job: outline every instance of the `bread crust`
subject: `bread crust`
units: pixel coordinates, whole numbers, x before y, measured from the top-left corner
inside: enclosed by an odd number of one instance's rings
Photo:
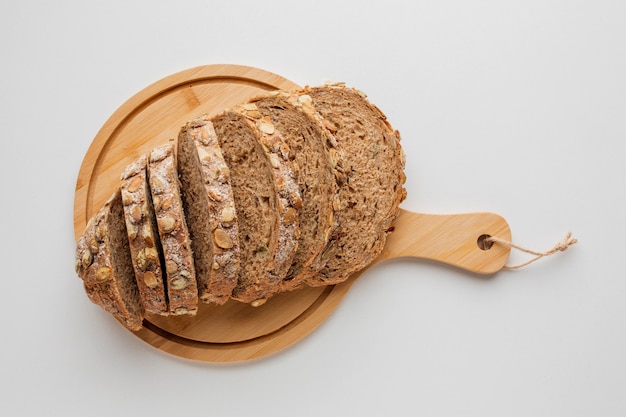
[[[206,224],[198,227],[209,228],[202,231],[210,233],[212,259],[211,264],[207,266],[208,276],[203,279],[198,278],[199,294],[201,301],[208,303],[223,304],[229,299],[236,284],[240,263],[240,255],[237,216],[230,179],[229,169],[225,162],[214,128],[208,116],[203,115],[183,125],[178,138],[179,159],[183,141],[187,140],[192,142],[195,152],[193,157],[198,159],[194,167],[183,168],[179,160],[177,164],[179,173],[182,180],[182,170],[199,168],[204,188],[204,200],[207,204],[208,216]],[[203,202],[194,202],[199,205]],[[195,264],[198,265],[198,257]]]
[[[154,215],[147,176],[147,157],[144,153],[135,161],[127,166],[121,176],[121,194],[124,210],[127,233],[132,261],[138,288],[145,311],[153,314],[168,315],[167,302],[163,277],[162,252]]]
[[[188,229],[183,211],[174,156],[174,148],[172,144],[166,144],[153,149],[150,154],[148,166],[149,181],[159,234],[162,245],[165,265],[169,313],[173,315],[196,315],[198,306],[198,291]]]

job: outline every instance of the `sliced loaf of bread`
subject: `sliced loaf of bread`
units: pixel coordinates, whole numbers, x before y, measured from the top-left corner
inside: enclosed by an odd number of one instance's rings
[[[141,299],[146,312],[154,314],[164,315],[168,314],[167,300],[163,276],[163,258],[151,196],[147,178],[147,155],[143,155],[127,166],[121,177],[121,195],[124,208],[125,221],[131,256]]]
[[[88,223],[85,233],[77,242],[76,269],[90,298],[132,331],[140,329],[145,312],[166,315],[196,315],[199,301],[222,304],[230,298],[257,306],[275,294],[300,288],[304,285],[317,286],[338,284],[371,263],[381,252],[406,192],[403,186],[405,161],[398,132],[393,129],[382,112],[358,90],[336,84],[319,87],[307,87],[295,92],[276,92],[259,96],[212,117],[202,116],[182,126],[177,142],[157,147],[125,169],[120,188]]]
[[[300,214],[300,234],[296,253],[281,286],[281,291],[289,291],[301,287],[305,279],[317,273],[321,266],[319,261],[334,224],[334,209],[337,205],[338,182],[341,177],[341,156],[336,147],[336,141],[324,125],[323,120],[313,107],[309,96],[292,94],[285,92],[276,92],[271,94],[254,98],[245,108],[246,114],[256,119],[267,118],[280,134],[289,148],[289,158],[295,166],[296,178],[303,204]]]
[[[314,108],[323,116],[334,135],[344,156],[345,183],[340,187],[337,213],[338,227],[334,230],[322,255],[324,265],[317,275],[307,280],[308,284],[314,286],[333,284],[344,281],[350,274],[363,268],[372,262],[382,251],[393,221],[399,212],[399,204],[406,197],[404,168],[405,160],[400,144],[400,134],[389,125],[385,115],[358,90],[338,84],[303,89],[300,93],[311,97]]]
[[[276,292],[289,268],[296,250],[299,218],[302,203],[292,168],[289,163],[289,149],[268,118],[255,118],[248,114],[245,105],[216,115],[212,120],[231,176],[231,182],[238,219],[241,262],[237,283],[232,295],[234,299],[259,305]]]
[[[200,298],[205,303],[223,304],[229,299],[236,284],[239,267],[239,241],[237,215],[230,180],[230,171],[225,162],[213,125],[207,116],[202,116],[189,122],[182,128],[178,137],[177,152],[177,164],[185,213],[190,234]]]
[[[125,224],[121,193],[118,189],[95,215],[89,220],[84,233],[77,242],[76,255],[76,272],[83,281],[84,287],[89,298],[92,302],[114,316],[124,326],[135,331],[141,329],[144,312],[135,278]]]
[[[189,234],[180,196],[180,186],[176,169],[174,147],[171,143],[153,149],[150,154],[148,166],[149,182],[160,240],[162,244],[166,274],[169,313],[175,315],[196,315],[198,306],[198,291]]]

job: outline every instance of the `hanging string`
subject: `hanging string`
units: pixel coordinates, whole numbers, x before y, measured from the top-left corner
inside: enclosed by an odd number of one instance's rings
[[[552,255],[558,252],[563,252],[579,241],[575,238],[571,237],[571,232],[568,232],[566,236],[552,248],[544,252],[539,252],[524,248],[506,240],[499,238],[490,236],[485,239],[485,243],[499,243],[534,256],[534,257],[527,261],[516,265],[508,266],[510,265],[506,265],[501,269],[511,270],[518,269],[528,265],[544,257]]]

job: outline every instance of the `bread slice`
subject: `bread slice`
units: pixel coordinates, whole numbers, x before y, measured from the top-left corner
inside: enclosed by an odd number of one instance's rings
[[[296,178],[303,204],[300,214],[300,233],[297,249],[291,265],[281,287],[281,291],[289,291],[301,287],[305,279],[310,277],[319,271],[322,250],[325,246],[334,225],[334,209],[337,205],[338,182],[341,178],[342,157],[336,148],[336,141],[324,125],[322,118],[313,107],[309,96],[292,94],[285,92],[277,92],[252,99],[245,112],[255,118],[268,117],[289,147],[289,155],[296,167]]]
[[[147,155],[143,155],[126,167],[121,177],[121,195],[124,208],[125,221],[131,256],[141,299],[146,312],[161,315],[168,315],[167,301],[163,276],[163,257],[147,177]]]
[[[84,233],[77,242],[76,255],[76,272],[83,281],[84,287],[89,298],[92,302],[114,316],[124,326],[134,331],[141,329],[144,313],[134,273],[125,224],[121,194],[119,188],[95,215],[89,220]]]
[[[308,284],[314,286],[333,284],[344,281],[350,274],[367,266],[379,255],[383,248],[392,223],[399,211],[399,204],[406,197],[404,168],[405,160],[400,144],[400,135],[391,126],[382,112],[367,100],[360,91],[337,84],[303,89],[300,93],[311,97],[314,107],[326,120],[344,156],[345,183],[340,187],[337,217],[338,223],[322,255],[325,264],[317,276],[307,280]]]
[[[150,154],[148,166],[149,181],[160,240],[162,244],[166,274],[169,313],[175,315],[196,315],[198,306],[198,291],[188,229],[185,218],[180,195],[180,189],[175,162],[174,148],[172,144],[166,144],[153,149]]]
[[[236,284],[239,265],[239,242],[237,216],[230,181],[230,173],[223,156],[212,124],[207,116],[202,116],[187,123],[179,133],[177,148],[177,164],[185,213],[190,234],[200,298],[203,302],[221,305],[229,299]]]
[[[289,150],[269,119],[262,118],[257,120],[242,113],[245,109],[240,107],[220,114],[212,119],[226,162],[230,170],[232,186],[238,217],[241,264],[237,284],[233,291],[232,298],[244,302],[248,302],[259,305],[276,292],[288,270],[296,250],[299,218],[299,213],[302,203],[292,169],[289,164]]]

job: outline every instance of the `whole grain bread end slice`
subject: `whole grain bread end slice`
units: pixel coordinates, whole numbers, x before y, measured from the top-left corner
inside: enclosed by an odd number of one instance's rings
[[[78,240],[76,250],[76,272],[83,282],[86,293],[91,301],[109,313],[124,326],[131,330],[136,331],[142,328],[144,311],[140,298],[131,259],[125,224],[121,194],[119,188],[95,215],[89,220],[84,233]]]
[[[399,212],[399,204],[406,197],[404,168],[405,160],[400,144],[400,133],[392,128],[385,115],[358,90],[346,87],[342,84],[304,88],[299,94],[310,96],[314,107],[325,119],[328,127],[333,133],[344,156],[343,166],[346,177],[339,190],[337,218],[338,227],[334,230],[322,255],[324,265],[316,276],[307,280],[308,285],[315,286],[334,284],[344,281],[352,273],[370,264],[382,251],[393,221]]]
[[[230,171],[225,162],[213,125],[207,116],[203,115],[187,123],[181,130],[178,137],[177,152],[177,164],[185,213],[190,234],[200,298],[204,303],[224,304],[230,297],[237,282],[239,265],[239,243],[237,214],[230,179]]]

